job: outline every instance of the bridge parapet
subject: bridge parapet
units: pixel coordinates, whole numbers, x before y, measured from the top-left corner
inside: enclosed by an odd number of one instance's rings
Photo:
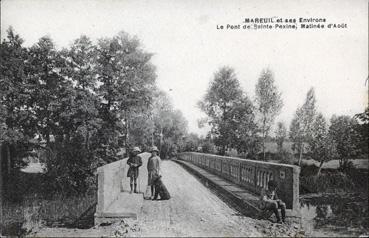
[[[286,204],[287,209],[295,211],[299,211],[299,179],[300,169],[298,166],[265,162],[259,161],[249,160],[231,157],[207,154],[191,152],[179,153],[179,159],[192,163],[208,171],[233,182],[245,188],[249,191],[259,196],[263,188],[267,188],[267,183],[271,180],[278,182],[278,195]]]
[[[127,164],[127,158],[102,166],[97,169],[98,181],[97,204],[95,216],[95,224],[100,224],[107,221],[115,221],[114,219],[120,219],[126,217],[135,218],[140,210],[142,205],[143,198],[143,194],[147,185],[147,162],[150,155],[149,153],[141,153],[140,156],[142,159],[143,164],[139,169],[139,176],[137,180],[137,187],[138,193],[134,193],[130,194],[130,180],[127,176],[127,172],[129,168]]]
[[[96,211],[100,213],[106,211],[109,206],[116,200],[117,200],[121,192],[122,188],[122,180],[124,176],[125,167],[127,167],[126,162],[127,159],[123,159],[103,166],[98,168],[97,172],[98,174],[98,202],[97,206]]]

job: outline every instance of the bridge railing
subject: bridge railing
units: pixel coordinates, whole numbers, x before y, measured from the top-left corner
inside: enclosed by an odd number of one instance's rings
[[[233,182],[245,188],[255,194],[260,195],[262,189],[267,187],[268,180],[275,180],[278,184],[278,195],[286,204],[287,209],[298,211],[299,209],[299,177],[300,169],[298,166],[281,164],[258,161],[222,156],[191,152],[179,153],[179,158],[192,163],[208,171]]]

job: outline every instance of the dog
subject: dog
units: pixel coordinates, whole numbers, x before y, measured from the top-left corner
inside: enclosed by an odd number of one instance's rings
[[[169,200],[171,197],[169,193],[169,192],[166,187],[163,183],[161,179],[161,175],[154,179],[153,183],[155,187],[155,191],[154,200],[157,200],[158,198],[158,196],[160,196],[160,200]]]

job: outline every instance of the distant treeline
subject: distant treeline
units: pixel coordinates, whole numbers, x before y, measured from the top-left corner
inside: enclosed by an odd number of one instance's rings
[[[208,116],[200,121],[200,125],[207,123],[211,129],[207,137],[207,141],[212,141],[215,145],[216,153],[223,155],[232,150],[236,150],[238,154],[251,159],[261,158],[265,160],[267,151],[266,146],[271,137],[271,130],[274,126],[276,116],[280,113],[283,107],[282,95],[275,84],[274,75],[270,69],[264,69],[261,73],[255,88],[255,97],[252,101],[242,89],[234,70],[230,67],[222,67],[215,74],[204,97],[199,103],[199,106]],[[342,170],[350,166],[349,160],[368,153],[369,112],[367,107],[363,113],[354,116],[340,115],[333,115],[328,122],[322,113],[317,111],[316,107],[317,103],[313,87],[307,93],[305,101],[302,106],[297,108],[288,130],[284,122],[278,122],[275,127],[275,135],[273,139],[277,145],[277,154],[280,159],[293,158],[292,154],[298,154],[298,164],[299,166],[304,155],[321,163],[317,173],[319,174],[324,163],[329,160],[338,159]],[[283,145],[287,140],[292,143],[293,153],[287,151]]]

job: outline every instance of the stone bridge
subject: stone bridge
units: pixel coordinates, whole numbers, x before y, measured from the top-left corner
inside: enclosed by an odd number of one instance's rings
[[[240,159],[238,158],[221,156],[190,152],[187,152],[178,154],[176,161],[187,169],[204,178],[209,182],[215,184],[225,192],[228,193],[239,201],[241,205],[251,208],[250,212],[254,214],[257,209],[258,197],[262,189],[266,187],[269,180],[274,180],[279,184],[279,189],[278,193],[280,198],[286,202],[287,210],[287,216],[299,217],[299,176],[300,170],[297,166]],[[138,182],[139,194],[130,194],[129,180],[126,176],[128,168],[127,159],[114,162],[98,168],[98,202],[95,217],[95,223],[100,224],[104,222],[127,217],[136,218],[141,210],[147,185],[147,161],[150,155],[149,153],[142,153],[143,165],[140,169],[140,174]],[[183,181],[178,181],[178,184],[183,183]]]

